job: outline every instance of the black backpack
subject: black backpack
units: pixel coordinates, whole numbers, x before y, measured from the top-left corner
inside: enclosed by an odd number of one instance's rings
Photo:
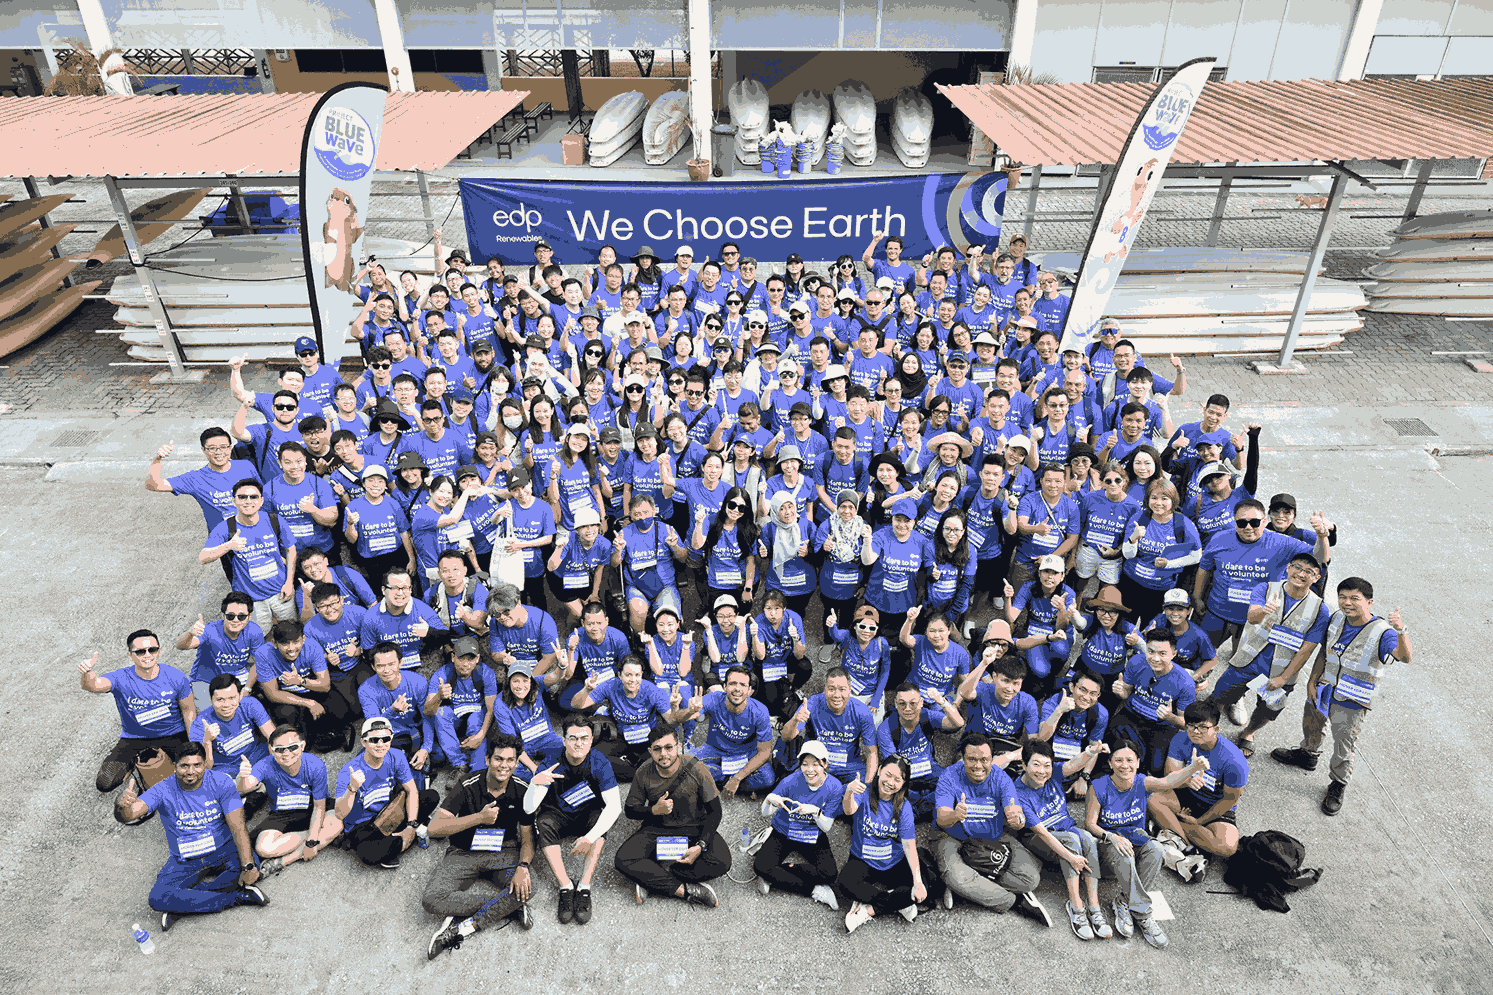
[[[265,511],[263,513],[268,520],[280,550],[283,556],[285,545],[277,516],[273,512]],[[226,517],[228,539],[232,540],[237,534],[239,527],[236,514]],[[237,555],[232,552],[225,555]]]
[[[1241,894],[1254,900],[1259,908],[1285,913],[1291,911],[1285,896],[1317,882],[1322,872],[1321,868],[1302,868],[1306,848],[1299,840],[1281,831],[1267,830],[1240,839],[1236,853],[1231,857],[1223,876],[1224,883]]]

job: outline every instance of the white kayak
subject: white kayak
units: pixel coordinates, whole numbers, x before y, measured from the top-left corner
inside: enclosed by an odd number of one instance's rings
[[[1281,250],[1195,247],[1162,247],[1158,248],[1132,248],[1126,257],[1122,277],[1149,275],[1201,273],[1226,274],[1274,273],[1302,275],[1309,261],[1309,254]],[[1080,260],[1079,253],[1062,252],[1032,253],[1029,257],[1040,267],[1071,279],[1076,275]],[[1318,270],[1319,275],[1326,273],[1323,267]]]
[[[900,135],[908,148],[913,149],[920,147],[926,148],[930,142],[933,122],[933,107],[927,96],[915,89],[907,88],[898,93],[893,103],[891,132],[895,135]]]
[[[1493,317],[1493,298],[1391,298],[1379,297],[1368,303],[1367,310],[1380,313],[1414,314],[1453,317]]]
[[[1365,275],[1380,281],[1391,282],[1493,282],[1493,256],[1483,261],[1426,262],[1385,262],[1372,265],[1365,270]]]
[[[1493,238],[1493,210],[1480,210],[1448,213],[1418,217],[1406,222],[1390,233],[1396,237],[1406,239],[1446,239]]]
[[[836,120],[847,125],[847,143],[854,142],[858,136],[874,136],[876,117],[876,105],[874,96],[865,84],[855,80],[846,80],[836,87],[833,93],[833,103]]]
[[[301,235],[274,234],[270,235],[247,235],[195,240],[162,252],[147,252],[148,263],[153,270],[167,270],[213,278],[229,276],[245,279],[305,278]],[[399,271],[407,269],[426,276],[435,274],[433,248],[406,240],[365,236],[363,243],[363,255],[375,257],[395,279]]]
[[[314,329],[309,324],[300,328],[282,327],[247,327],[240,329],[174,329],[178,340],[184,347],[233,349],[241,347],[279,347],[289,350],[297,337],[305,336],[314,337]],[[148,329],[132,328],[119,333],[120,340],[131,346],[160,346],[159,336],[153,327]],[[345,341],[356,342],[349,336],[345,336]],[[351,351],[355,356],[358,350],[355,345]]]
[[[309,324],[309,305],[298,307],[186,307],[174,306],[168,303],[166,307],[167,318],[174,327],[214,327],[279,326]],[[144,306],[127,306],[118,308],[113,317],[117,323],[128,326],[154,327],[155,322],[148,308]],[[349,307],[347,318],[349,324],[358,311]]]
[[[1415,239],[1398,242],[1375,251],[1375,257],[1390,262],[1416,263],[1427,262],[1484,261],[1493,262],[1493,240],[1465,239]]]
[[[929,153],[928,146],[923,146],[919,148],[910,147],[900,135],[894,131],[891,136],[891,144],[894,152],[906,168],[921,168],[927,165]]]
[[[830,99],[816,88],[801,93],[795,98],[790,117],[791,128],[798,137],[800,142],[807,141],[812,143],[814,152],[812,162],[817,165],[824,155],[824,148],[831,115]]]
[[[588,139],[588,161],[591,166],[602,167],[612,164],[637,143],[648,107],[647,98],[640,91],[630,91],[617,95],[606,101],[596,113]]]
[[[738,135],[761,136],[768,126],[768,90],[759,80],[752,78],[743,78],[731,86],[727,98],[732,123],[736,126]]]
[[[1493,298],[1493,282],[1382,282],[1366,285],[1363,292],[1371,298],[1447,298]]]
[[[642,130],[645,154],[645,162],[651,165],[662,165],[674,157],[681,149],[690,135],[689,120],[689,94],[684,91],[671,91],[660,96],[646,114]]]
[[[1106,307],[1106,314],[1122,317],[1213,317],[1233,315],[1289,314],[1293,310],[1299,287],[1287,285],[1241,284],[1224,281],[1209,282],[1199,281],[1170,286],[1128,283],[1122,280],[1116,286]],[[1308,313],[1347,312],[1363,308],[1367,302],[1358,285],[1330,279],[1318,279],[1308,306]]]

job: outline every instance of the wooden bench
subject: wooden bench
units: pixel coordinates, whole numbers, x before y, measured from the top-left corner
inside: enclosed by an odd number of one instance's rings
[[[498,122],[498,126],[506,125],[509,119],[515,117],[522,118],[525,113],[524,102],[520,103],[506,112]]]
[[[181,83],[159,83],[143,89],[139,91],[139,95],[179,95]]]
[[[523,120],[528,127],[538,134],[539,123],[540,118],[553,119],[553,108],[551,102],[547,101],[539,103],[535,108],[524,113]]]
[[[514,142],[527,139],[528,125],[524,120],[520,120],[500,136],[493,141],[494,158],[501,158],[505,156],[511,159],[513,158],[512,147]]]

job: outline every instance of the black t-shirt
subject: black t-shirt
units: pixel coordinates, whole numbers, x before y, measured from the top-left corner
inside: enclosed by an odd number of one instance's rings
[[[451,835],[448,839],[452,847],[469,850],[494,848],[490,845],[474,847],[474,838],[478,830],[502,830],[502,846],[517,846],[520,842],[519,826],[532,827],[534,818],[522,810],[526,788],[511,777],[503,791],[495,799],[486,786],[486,770],[469,775],[451,788],[441,804],[441,808],[459,818],[476,814],[496,800],[499,817],[494,825],[473,827]],[[488,841],[496,841],[493,833],[484,833]]]

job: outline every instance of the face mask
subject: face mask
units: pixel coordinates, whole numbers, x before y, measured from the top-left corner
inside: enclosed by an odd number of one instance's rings
[[[521,427],[523,421],[520,416],[504,416],[503,421],[504,425],[509,429],[516,430]]]

